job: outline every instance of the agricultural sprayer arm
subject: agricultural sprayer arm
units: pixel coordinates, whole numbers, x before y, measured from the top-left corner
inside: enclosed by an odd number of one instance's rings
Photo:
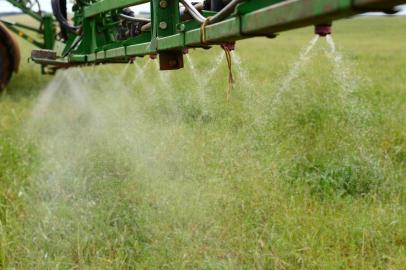
[[[311,25],[321,25],[320,34],[329,34],[325,27],[334,20],[369,11],[383,11],[391,14],[397,5],[404,4],[406,0],[224,0],[208,0],[204,3],[191,4],[181,0],[77,0],[73,8],[74,13],[73,22],[67,25],[68,34],[65,43],[65,47],[58,51],[42,50],[34,50],[31,57],[35,62],[56,67],[62,67],[95,63],[106,63],[127,62],[137,56],[152,55],[159,55],[161,69],[175,69],[183,67],[183,49],[191,47],[207,47],[214,44],[232,43],[237,40],[258,36],[274,37],[276,33]],[[151,19],[137,18],[127,7],[143,4],[150,2]],[[62,0],[52,0],[53,4]]]

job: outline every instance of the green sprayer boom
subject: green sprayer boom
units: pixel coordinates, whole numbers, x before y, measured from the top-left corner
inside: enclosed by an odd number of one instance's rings
[[[316,33],[322,36],[330,34],[331,21],[370,11],[382,11],[390,14],[396,12],[395,6],[406,3],[406,0],[207,0],[193,3],[186,0],[76,0],[72,9],[73,17],[67,16],[66,0],[51,0],[55,25],[59,26],[53,28],[46,15],[38,15],[40,20],[44,21],[44,42],[40,43],[39,49],[32,51],[32,60],[52,70],[70,66],[103,63],[124,63],[133,61],[135,57],[149,55],[153,57],[159,56],[160,66],[162,70],[183,68],[183,54],[190,48],[209,48],[213,45],[220,45],[231,50],[235,41],[258,36],[274,37],[280,32],[316,24]],[[150,17],[137,17],[130,8],[146,3],[150,3]],[[7,0],[17,6],[23,6],[22,10],[33,17],[37,16],[24,4],[28,1]],[[58,27],[58,34],[53,34]],[[58,42],[52,42],[56,38]]]

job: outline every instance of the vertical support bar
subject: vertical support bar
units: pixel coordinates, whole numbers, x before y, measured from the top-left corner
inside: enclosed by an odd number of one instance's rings
[[[171,36],[178,33],[177,26],[180,22],[179,0],[151,0],[152,8],[153,41],[151,41],[151,45],[155,46],[155,50],[159,50],[157,40],[159,38]],[[173,50],[165,51],[161,51],[159,59],[160,61],[160,70],[167,70],[178,69],[183,67],[183,56],[181,48],[174,48]]]
[[[53,21],[53,19],[51,15],[46,15],[43,17],[44,41],[44,48],[49,50],[53,49],[55,40],[55,31]]]
[[[155,0],[151,0],[153,1],[150,1],[151,27],[151,37],[150,50],[152,51],[156,51],[157,49],[157,35],[158,23],[157,25],[158,18],[156,12],[157,14],[157,10],[159,7],[159,1]]]
[[[151,11],[152,17],[151,15],[152,25],[152,37],[155,38],[164,37],[173,35],[177,33],[177,26],[180,21],[179,0],[151,0]]]
[[[84,38],[81,44],[82,48],[81,48],[84,52],[86,54],[94,53],[97,47],[96,24],[96,20],[93,16],[92,18],[87,18],[83,20],[83,24]]]
[[[180,20],[179,4],[179,0],[153,0],[154,4],[156,8],[155,11],[157,31],[157,37],[164,37],[172,35],[177,33],[176,27]]]

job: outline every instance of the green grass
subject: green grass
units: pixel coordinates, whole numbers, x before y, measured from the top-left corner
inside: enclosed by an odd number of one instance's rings
[[[335,23],[334,36],[348,73],[347,82],[355,85],[353,93],[342,91],[342,82],[335,80],[332,63],[325,53],[326,41],[320,40],[305,69],[275,103],[274,98],[291,65],[296,61],[300,50],[311,38],[311,28],[285,33],[275,39],[253,39],[237,43],[237,51],[250,78],[247,83],[240,79],[235,66],[236,83],[230,101],[226,101],[227,75],[224,62],[218,74],[201,89],[190,76],[190,68],[171,73],[166,85],[161,83],[155,65],[148,64],[143,80],[133,81],[139,72],[131,65],[121,80],[125,66],[107,66],[82,70],[90,81],[81,80],[78,68],[57,75],[60,90],[49,105],[39,110],[38,105],[52,77],[40,75],[38,66],[25,63],[0,98],[0,263],[2,269],[398,269],[406,269],[406,57],[405,49],[406,18],[395,18],[361,18]],[[217,48],[210,51],[190,51],[202,81],[221,51]],[[71,93],[75,89],[86,95],[88,101],[78,102]],[[25,57],[29,49],[22,41]],[[141,67],[148,60],[139,58]]]

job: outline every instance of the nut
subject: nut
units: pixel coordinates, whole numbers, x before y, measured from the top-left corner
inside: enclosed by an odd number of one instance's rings
[[[167,28],[167,23],[165,21],[161,21],[159,24],[160,29],[164,29],[163,30]]]
[[[161,0],[159,3],[160,7],[162,8],[166,8],[168,6],[168,2],[165,0]]]

